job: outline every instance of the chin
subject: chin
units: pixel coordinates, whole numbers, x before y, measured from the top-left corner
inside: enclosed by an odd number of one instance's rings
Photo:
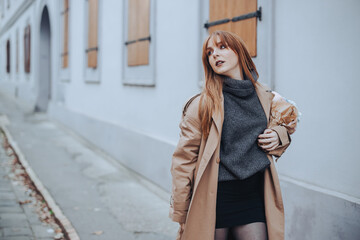
[[[220,72],[215,72],[218,74],[224,76],[229,77],[227,73],[228,72],[222,71],[218,71]]]

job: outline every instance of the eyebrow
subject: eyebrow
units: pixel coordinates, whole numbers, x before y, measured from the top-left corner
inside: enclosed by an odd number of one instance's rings
[[[222,43],[222,41],[220,41],[215,44],[218,45]],[[211,47],[207,47],[206,50],[211,49],[213,48]]]

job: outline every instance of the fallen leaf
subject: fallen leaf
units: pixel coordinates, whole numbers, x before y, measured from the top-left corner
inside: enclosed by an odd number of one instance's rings
[[[95,235],[99,235],[103,234],[103,231],[96,231],[91,234]]]
[[[21,205],[33,202],[30,200],[25,200],[23,201],[19,201],[17,202]]]

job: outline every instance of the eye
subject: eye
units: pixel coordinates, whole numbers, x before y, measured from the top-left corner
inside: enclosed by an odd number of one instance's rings
[[[208,57],[209,56],[213,53],[212,52],[210,49],[207,53]]]
[[[220,45],[220,49],[225,49],[227,47],[224,45]]]

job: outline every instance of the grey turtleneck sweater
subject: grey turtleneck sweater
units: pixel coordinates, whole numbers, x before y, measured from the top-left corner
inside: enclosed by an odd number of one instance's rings
[[[265,153],[257,144],[257,137],[267,128],[267,121],[266,116],[251,80],[237,80],[225,77],[223,86],[224,104],[224,120],[222,130],[220,152],[219,181],[223,181],[239,179],[245,179],[251,176],[257,172],[263,170],[269,166],[270,162]]]

